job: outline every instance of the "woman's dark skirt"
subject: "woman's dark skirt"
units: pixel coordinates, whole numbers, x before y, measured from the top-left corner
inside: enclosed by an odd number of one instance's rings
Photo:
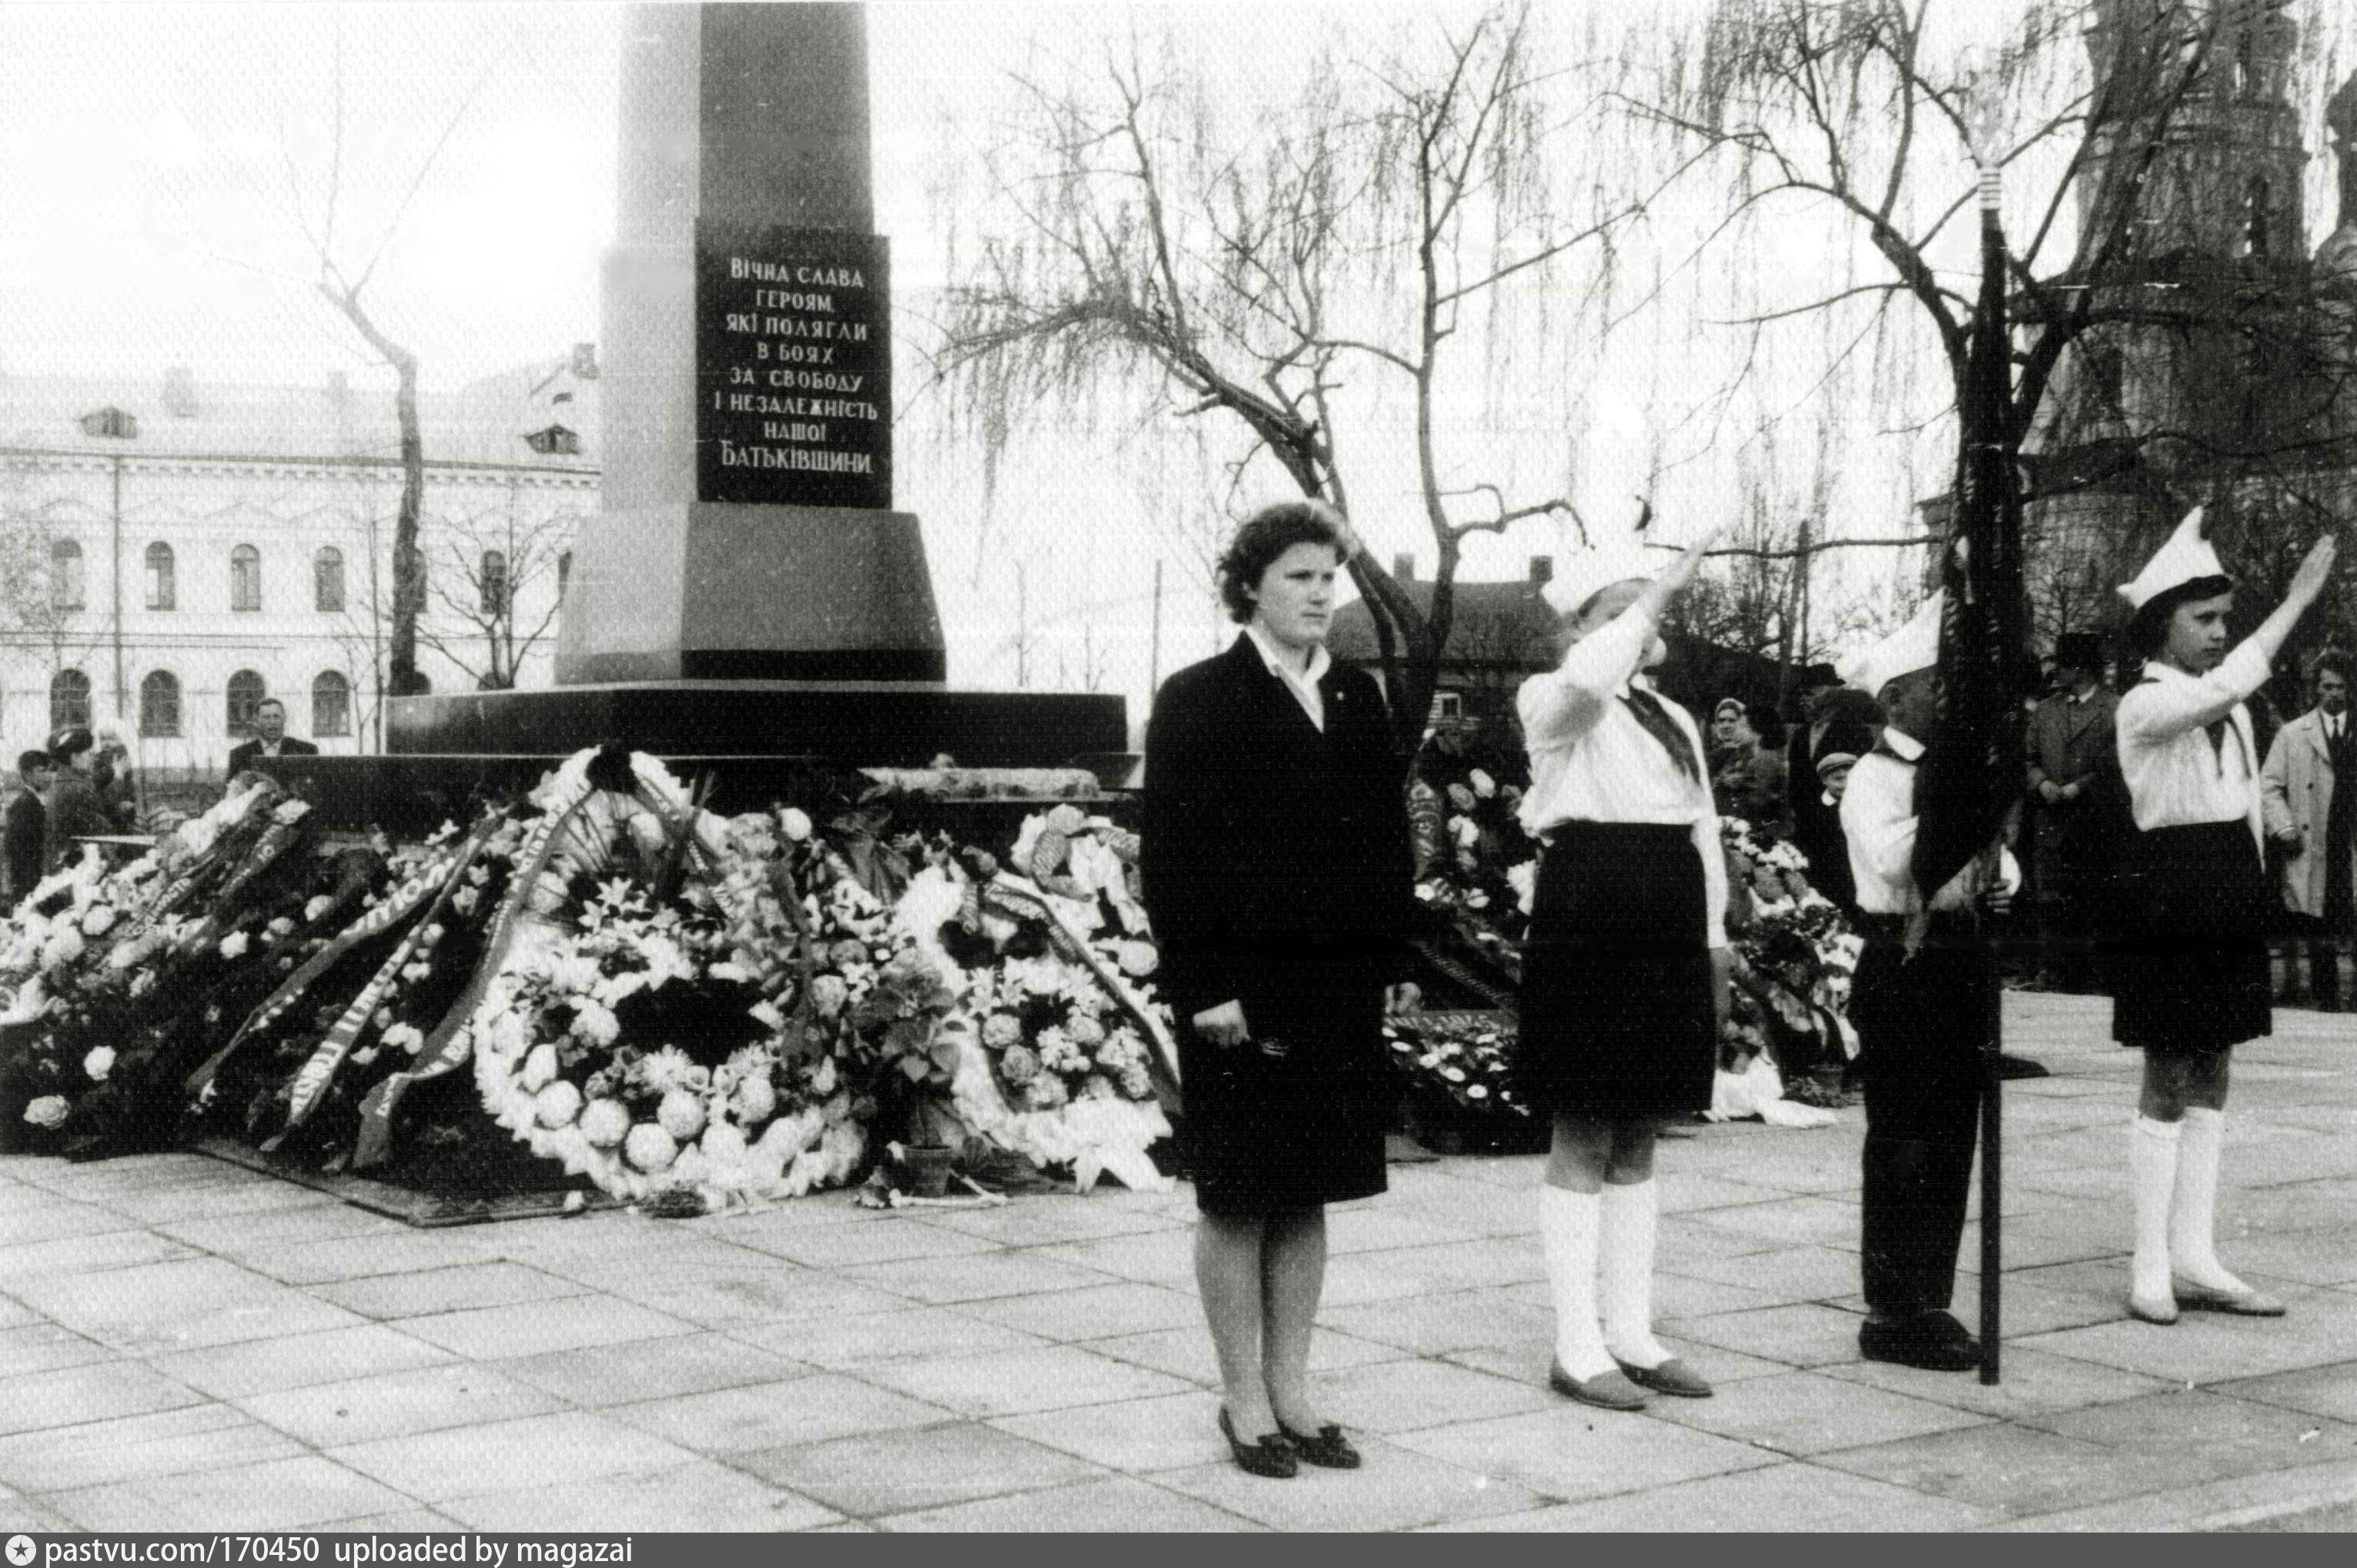
[[[1222,1218],[1260,1219],[1372,1196],[1386,1191],[1385,1135],[1394,1097],[1381,1036],[1383,972],[1355,942],[1304,943],[1241,999],[1254,1039],[1225,1049],[1199,1037],[1183,1018],[1178,1030],[1184,1108],[1179,1135],[1200,1212]]]
[[[2271,976],[2266,940],[2272,900],[2258,848],[2245,822],[2237,821],[2158,829],[2132,836],[2125,884],[2130,918],[2115,969],[2114,1038],[2125,1046],[2170,1056],[2206,1055],[2271,1032]]]
[[[1524,958],[1514,1077],[1520,1092],[1534,1110],[1616,1117],[1666,1116],[1703,1111],[1710,1106],[1717,1047],[1703,871],[1689,826],[1571,822],[1556,827],[1541,859]]]

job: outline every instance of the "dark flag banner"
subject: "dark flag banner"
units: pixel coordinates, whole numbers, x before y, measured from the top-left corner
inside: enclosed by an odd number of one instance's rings
[[[1983,273],[1962,409],[1962,446],[1951,532],[1942,567],[1945,599],[1938,661],[1946,702],[1937,740],[1923,757],[1915,789],[1920,826],[1911,865],[1916,881],[1927,897],[1990,849],[2019,796],[2024,763],[2020,701],[2026,693],[2027,625],[2024,601],[2020,510],[2007,435],[2011,415],[2010,338],[2006,302],[2005,244],[1996,206],[1997,175],[1986,170],[1981,178]]]
[[[1981,177],[1982,281],[1960,413],[1961,450],[1952,528],[1942,566],[1945,596],[1938,663],[1946,696],[1943,721],[1919,768],[1915,796],[1919,823],[1912,860],[1913,877],[1927,899],[1977,859],[1996,854],[1996,845],[2019,794],[2023,774],[2021,698],[2029,689],[2020,509],[2011,454],[2011,350],[1998,173],[1985,166]],[[1981,1138],[1981,1381],[1997,1382],[2000,1333],[2001,1100],[1997,1064],[2001,1026],[1997,988],[1991,984],[1985,1034]]]

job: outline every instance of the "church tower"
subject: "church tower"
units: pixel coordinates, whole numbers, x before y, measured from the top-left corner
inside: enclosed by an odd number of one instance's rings
[[[2224,546],[2273,553],[2265,538],[2293,526],[2291,491],[2313,498],[2320,470],[2346,470],[2333,438],[2350,433],[2344,328],[2321,308],[2319,266],[2309,259],[2303,188],[2307,152],[2289,80],[2299,38],[2283,0],[2098,0],[2086,38],[2100,124],[2091,133],[2073,193],[2082,233],[2105,223],[2125,200],[2136,209],[2125,252],[2093,282],[2100,321],[2067,349],[2022,455],[2033,498],[2026,516],[2035,618],[2046,636],[2101,620],[2122,563],[2137,557],[2195,500],[2209,502]],[[2357,308],[2357,203],[2343,202],[2341,243],[2353,318]],[[2357,93],[2346,89],[2335,103],[2344,188],[2350,184],[2346,150],[2357,134]],[[2213,27],[2198,76],[2185,83],[2186,63]]]

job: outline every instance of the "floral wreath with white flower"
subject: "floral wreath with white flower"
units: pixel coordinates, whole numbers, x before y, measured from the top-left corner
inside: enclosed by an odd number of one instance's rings
[[[712,1206],[782,1198],[847,1180],[866,1154],[863,1105],[831,1048],[835,1021],[866,975],[832,964],[829,987],[803,987],[778,937],[823,902],[796,900],[792,915],[779,904],[752,845],[807,843],[812,831],[801,811],[737,821],[705,841],[718,878],[687,880],[674,898],[658,904],[630,877],[609,878],[583,905],[570,927],[530,927],[470,1022],[478,1085],[492,1115],[537,1152],[627,1200],[688,1189]],[[801,1028],[773,996],[827,1027]]]

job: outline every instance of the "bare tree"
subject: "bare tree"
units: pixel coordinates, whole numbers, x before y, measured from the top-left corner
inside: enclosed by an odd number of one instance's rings
[[[472,512],[438,515],[433,520],[433,565],[426,575],[431,596],[441,611],[418,622],[417,634],[421,641],[474,677],[479,690],[512,689],[523,660],[554,628],[560,606],[554,582],[577,530],[578,517],[563,510],[536,517],[519,515],[517,484],[511,479],[499,501]]]
[[[1729,177],[1721,241],[1802,214],[1831,214],[1872,250],[1885,274],[1749,317],[1752,331],[1836,312],[1875,326],[1904,306],[1945,360],[1962,443],[1996,441],[2014,460],[2029,512],[2032,593],[2048,630],[2085,611],[2165,525],[2197,498],[2223,503],[2230,521],[2254,476],[2305,473],[2342,450],[2333,428],[2348,376],[2327,374],[2302,301],[2297,236],[2266,236],[2297,195],[2255,183],[2246,217],[2233,201],[2223,209],[2245,233],[2212,233],[2221,204],[2188,146],[2228,140],[2221,126],[2252,100],[2281,94],[2289,48],[2280,1],[2037,0],[2007,15],[1993,43],[1975,51],[1940,46],[1929,0],[1721,0],[1701,33],[1663,51],[1650,86],[1631,91],[1633,111],[1668,131],[1673,158],[1703,154]],[[1975,304],[1943,274],[1951,226],[1974,205],[1974,149],[2007,173],[2009,310],[2016,325],[2011,396],[1993,432],[1961,400]],[[2098,527],[2103,508],[2072,501],[2098,495],[2140,497],[2138,528]],[[2136,395],[2137,377],[2169,381],[2165,394]]]
[[[68,540],[52,529],[44,509],[34,500],[29,463],[16,458],[0,468],[0,644],[21,655],[29,655],[48,681],[104,646],[106,625],[86,613],[85,564],[80,554],[64,557],[58,547]]]
[[[1643,212],[1644,199],[1591,184],[1581,206],[1555,188],[1580,114],[1602,115],[1600,99],[1564,112],[1560,79],[1542,73],[1526,5],[1499,5],[1455,30],[1425,30],[1405,49],[1321,59],[1296,109],[1238,131],[1219,126],[1214,86],[1135,44],[1092,81],[1018,82],[1025,112],[986,158],[1006,224],[955,266],[937,355],[938,374],[985,440],[991,462],[1034,410],[1081,406],[1122,384],[1166,415],[1219,418],[1232,497],[1265,462],[1298,491],[1351,510],[1340,427],[1367,371],[1408,403],[1418,502],[1437,558],[1429,600],[1422,605],[1361,551],[1350,571],[1371,608],[1403,738],[1420,734],[1453,623],[1455,578],[1468,537],[1571,507],[1567,489],[1531,499],[1461,472],[1480,461],[1480,439],[1446,413],[1498,384],[1523,333],[1563,333],[1601,294],[1566,289],[1575,252],[1595,251],[1607,275],[1612,231]],[[1397,439],[1387,430],[1363,428],[1361,441]]]
[[[390,333],[364,295],[399,232],[403,220],[488,77],[489,65],[452,108],[372,244],[339,231],[348,149],[342,16],[334,16],[333,54],[329,76],[330,120],[325,174],[316,195],[307,188],[286,135],[280,136],[285,168],[287,210],[316,263],[310,279],[288,279],[313,289],[349,325],[372,355],[394,372],[399,463],[403,480],[391,541],[391,584],[384,637],[382,690],[395,696],[425,690],[415,663],[418,629],[426,601],[425,559],[418,540],[425,502],[426,458],[418,406],[419,364],[415,353]]]

